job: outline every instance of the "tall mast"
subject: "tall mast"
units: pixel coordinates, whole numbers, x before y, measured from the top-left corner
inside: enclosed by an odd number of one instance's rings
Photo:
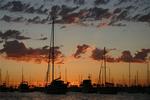
[[[5,82],[8,87],[9,85],[9,76],[8,71],[7,69],[6,75]]]
[[[108,69],[109,71],[109,84],[110,82],[110,68]]]
[[[54,51],[55,51],[54,44],[54,24],[55,16],[52,16],[52,36],[51,34],[52,38],[52,82],[54,79],[54,62],[55,58]]]
[[[23,70],[23,66],[22,69],[22,83],[24,80]]]
[[[124,73],[123,75],[122,73],[122,84],[125,85]]]
[[[105,83],[104,84],[106,85],[106,48],[104,46],[104,52],[103,56],[104,60],[104,81]]]
[[[65,68],[65,80],[67,83],[67,68]]]
[[[2,79],[1,68],[0,71],[0,86],[2,83]]]
[[[138,81],[140,79],[138,78],[139,76],[139,72],[137,71],[136,83],[138,87],[139,83]]]
[[[131,67],[130,69],[131,65],[131,62],[129,60],[129,86],[130,88],[131,80]]]
[[[101,80],[101,71],[103,62],[101,62],[101,65],[99,71],[98,83],[100,86]],[[103,81],[102,80],[102,82],[103,82]]]

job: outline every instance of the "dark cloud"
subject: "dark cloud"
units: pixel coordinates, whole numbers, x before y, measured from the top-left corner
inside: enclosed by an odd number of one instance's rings
[[[4,53],[6,54],[6,58],[8,59],[17,60],[26,61],[30,61],[32,60],[38,63],[40,63],[42,61],[47,61],[48,59],[49,50],[51,53],[52,48],[48,49],[50,48],[47,46],[42,47],[44,48],[36,48],[38,49],[28,48],[26,47],[23,42],[19,42],[16,40],[13,41],[10,41],[5,43],[3,49],[0,50],[0,53]],[[55,61],[56,63],[63,59],[64,56],[63,55],[61,51],[60,52],[60,47],[54,47],[54,50],[55,54],[54,52],[55,56],[54,54]],[[50,59],[52,58],[50,54]]]
[[[0,30],[0,38],[3,34]]]
[[[121,57],[120,56],[120,61],[127,62],[132,62],[133,60],[133,56],[132,56],[130,51],[129,50],[125,50],[124,52],[123,50]]]
[[[110,21],[109,25],[115,26],[122,27],[126,26],[126,24],[120,23],[111,23]]]
[[[86,53],[86,52],[89,47],[89,45],[85,44],[82,45],[79,45],[78,44],[77,49],[74,55],[75,58],[80,58],[82,56],[80,55]]]
[[[109,52],[113,50],[116,50],[116,48],[111,49],[107,49],[103,48],[105,49],[96,48],[92,50],[91,58],[94,60],[95,60],[99,61],[104,59],[104,54],[105,56],[105,58],[107,62],[113,62],[111,63],[115,62],[118,62],[116,58],[115,58],[110,55],[108,55]],[[107,55],[106,56],[106,54],[107,54]]]
[[[138,20],[142,22],[150,22],[150,12],[149,14],[141,16]]]
[[[16,36],[16,39],[19,40],[23,40],[32,39],[30,37],[22,36]]]
[[[2,39],[1,41],[0,39],[0,43],[3,43]]]
[[[91,58],[95,60],[99,60],[98,61],[103,59],[105,53],[106,55],[107,51],[104,51],[104,49],[95,48],[92,52]]]
[[[147,58],[149,53],[150,53],[150,49],[141,49],[141,51],[139,51],[136,53],[135,54],[134,59],[135,61],[144,62],[148,59],[145,58]]]
[[[24,17],[20,16],[22,17],[17,17],[12,20],[12,21],[17,22],[23,22],[24,21]]]
[[[43,37],[38,39],[36,40],[47,40],[49,38],[45,37]]]
[[[96,0],[94,1],[95,5],[104,4],[108,3],[110,0]]]
[[[141,49],[141,51],[137,51],[134,55],[135,56],[132,56],[130,51],[127,50],[122,52],[122,54],[120,58],[119,57],[119,61],[128,62],[141,63],[146,62],[149,52],[150,54],[150,49]]]
[[[8,30],[1,35],[1,38],[6,40],[12,38],[16,38],[17,35],[18,37],[21,33],[19,31],[15,30]]]
[[[12,18],[9,16],[5,15],[0,19],[5,21],[7,22],[10,22]]]
[[[50,46],[45,46],[41,49],[48,49],[49,47]]]
[[[21,41],[19,44],[19,42],[15,40],[15,41],[6,42],[6,44],[4,44],[4,48],[1,50],[0,51],[1,53],[5,52],[6,53],[8,57],[14,57],[15,56],[16,57],[25,56],[27,52],[27,48],[25,46]]]
[[[8,30],[5,32],[0,34],[0,37],[5,40],[12,39],[22,40],[31,39],[30,37],[22,36],[20,31],[14,30]]]
[[[1,38],[3,33],[0,31],[0,38]],[[0,40],[0,43],[3,43],[3,40]]]
[[[94,61],[95,60],[99,61],[104,59],[104,55],[105,53],[106,60],[107,62],[111,62],[112,63],[121,61],[124,62],[141,63],[143,63],[147,60],[148,56],[149,52],[150,54],[150,49],[142,49],[139,51],[137,51],[133,56],[129,50],[126,50],[121,53],[121,56],[116,58],[112,56],[110,51],[115,50],[117,49],[105,49],[95,48],[93,49],[90,45],[84,44],[83,45],[79,45],[78,44],[77,49],[73,56],[77,59],[82,57],[81,56],[81,55],[86,53],[89,52],[91,53],[90,59],[91,57]],[[12,41],[6,41],[3,47],[0,51],[1,54],[6,54],[6,58],[9,59],[13,60],[28,61],[36,61],[34,62],[39,63],[43,61],[48,61],[48,58],[49,52],[53,51],[51,50],[53,49],[48,46],[44,46],[41,48],[27,48],[23,42],[20,42],[16,40]],[[60,47],[62,46],[58,46],[54,47],[54,52],[55,63],[59,64],[63,64],[64,62],[64,57],[65,57],[60,50]],[[51,53],[50,56],[50,62],[52,58],[52,57]]]
[[[123,10],[121,8],[117,8],[112,12],[115,14],[119,13]]]
[[[107,62],[111,62],[112,63],[117,62],[119,61],[115,58],[110,56],[107,56],[106,59]]]

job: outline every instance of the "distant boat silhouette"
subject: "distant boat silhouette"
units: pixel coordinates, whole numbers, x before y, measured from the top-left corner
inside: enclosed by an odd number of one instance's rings
[[[90,77],[89,75],[89,79],[82,80],[84,81],[80,84],[81,92],[86,93],[96,93],[97,91],[96,87],[93,87]]]
[[[29,86],[27,81],[24,81],[23,68],[22,69],[22,80],[18,87],[18,90],[21,92],[29,92]]]
[[[20,92],[29,92],[29,86],[27,81],[22,81],[24,82],[21,82],[18,88]]]
[[[9,92],[9,85],[8,87],[9,83],[9,79],[8,70],[6,73],[6,77],[5,82],[2,82],[2,80],[1,75],[2,77],[1,72],[1,68],[0,71],[0,92]]]
[[[101,94],[117,94],[118,92],[118,88],[113,85],[115,84],[111,83],[107,83],[107,81],[104,86],[98,86],[98,92]]]
[[[8,92],[9,90],[9,89],[6,85],[6,83],[2,83],[4,84],[0,85],[0,92]]]
[[[66,82],[66,85],[62,79],[61,81],[61,77],[56,79],[54,79],[54,67],[55,53],[54,38],[54,30],[55,16],[52,16],[52,27],[51,38],[52,44],[50,41],[50,48],[49,52],[48,67],[47,71],[46,75],[47,73],[46,77],[46,81],[45,92],[51,94],[65,94],[67,92],[67,88],[68,84]],[[51,75],[49,73],[50,65],[52,65],[52,82],[50,83],[48,83],[49,79],[49,75]],[[52,58],[50,58],[51,55]],[[52,59],[52,61],[49,60]]]

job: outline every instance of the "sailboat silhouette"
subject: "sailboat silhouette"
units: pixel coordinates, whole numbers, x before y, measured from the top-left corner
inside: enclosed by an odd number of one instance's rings
[[[49,94],[65,94],[67,92],[67,88],[68,84],[65,84],[63,80],[61,80],[61,77],[60,77],[56,79],[54,79],[54,73],[55,59],[55,52],[54,37],[54,28],[55,20],[55,16],[52,16],[52,26],[51,37],[50,46],[49,53],[48,62],[48,66],[46,78],[45,92]],[[49,77],[50,73],[49,75],[50,65],[52,66],[52,73],[51,77],[52,75],[52,79],[51,83],[47,83],[49,82]]]

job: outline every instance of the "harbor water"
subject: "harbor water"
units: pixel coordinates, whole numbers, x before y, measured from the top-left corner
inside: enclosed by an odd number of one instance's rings
[[[87,93],[89,94],[74,92],[68,92],[67,94],[63,95],[52,95],[39,92],[24,93],[16,92],[0,92],[0,100],[150,100],[150,95],[148,94],[131,94],[123,93],[119,93],[116,95],[101,94],[95,93],[91,94]]]

